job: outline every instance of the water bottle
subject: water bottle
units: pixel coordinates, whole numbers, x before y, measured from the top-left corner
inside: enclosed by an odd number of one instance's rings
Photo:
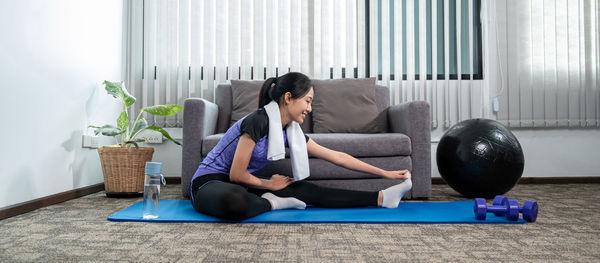
[[[144,191],[143,198],[142,217],[145,219],[153,219],[158,218],[159,214],[160,184],[166,184],[164,177],[161,173],[162,167],[162,163],[158,162],[146,162],[145,170]]]

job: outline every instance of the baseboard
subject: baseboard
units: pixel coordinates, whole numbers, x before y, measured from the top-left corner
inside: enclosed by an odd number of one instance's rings
[[[60,193],[17,204],[0,209],[0,220],[19,215],[41,208],[63,202],[98,192],[104,190],[104,183],[101,183]],[[165,177],[167,184],[181,184],[181,177]]]
[[[165,181],[167,181],[167,184],[181,184],[181,177],[165,177]]]
[[[600,183],[600,177],[526,177],[524,178],[520,178],[518,184],[559,184],[580,183]],[[441,177],[432,178],[432,184],[447,184]]]
[[[181,184],[181,177],[165,177],[165,180],[167,184]]]
[[[104,190],[104,183],[99,183],[101,184],[97,184],[85,187],[79,188],[56,194],[9,206],[5,208],[0,209],[0,220],[15,216],[22,214],[41,208],[84,196]]]

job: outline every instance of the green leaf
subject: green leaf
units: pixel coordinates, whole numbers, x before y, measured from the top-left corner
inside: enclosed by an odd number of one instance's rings
[[[175,143],[175,144],[180,145],[181,145],[181,143],[173,139],[168,133],[168,132],[161,128],[156,126],[150,126],[145,129],[147,129],[154,130],[159,132],[168,139]]]
[[[157,105],[149,107],[143,108],[142,107],[142,111],[145,111],[154,115],[163,116],[169,116],[174,115],[181,111],[184,107],[174,104],[170,104],[166,105]]]
[[[118,128],[111,125],[104,125],[104,126],[96,128],[95,133],[95,135],[101,134],[107,136],[116,136],[123,133],[124,131]]]
[[[123,130],[127,130],[127,129],[129,125],[129,120],[128,115],[126,110],[120,114],[120,115],[117,120],[117,125],[119,129]]]
[[[119,82],[112,82],[105,80],[103,83],[105,86],[106,91],[115,98],[120,98],[122,93],[121,83]]]
[[[99,126],[89,125],[88,128],[94,128],[94,134],[97,135],[101,132],[102,127]]]
[[[129,93],[125,86],[125,84],[123,84],[122,87],[123,96],[126,107],[128,107],[135,103],[136,99]]]
[[[135,138],[139,132],[140,132],[147,127],[148,127],[148,125],[147,121],[143,118],[141,118],[135,123],[131,132],[131,139]]]
[[[103,83],[105,86],[106,91],[115,98],[120,98],[124,101],[125,107],[128,107],[132,105],[136,100],[127,90],[124,86],[124,82],[112,82],[105,80]]]

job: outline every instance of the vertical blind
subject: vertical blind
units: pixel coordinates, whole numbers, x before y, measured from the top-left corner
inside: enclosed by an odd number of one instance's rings
[[[380,76],[380,83],[391,88],[391,105],[414,100],[427,100],[432,107],[432,128],[443,122],[445,127],[465,119],[483,116],[481,81],[482,76],[480,18],[479,20],[480,0],[404,0],[400,1],[388,0],[369,1],[369,76]]]
[[[141,101],[134,110],[154,104],[175,103],[182,105],[185,98],[197,96],[214,102],[215,86],[232,79],[260,80],[293,71],[302,72],[313,78],[365,77],[364,64],[358,57],[364,54],[364,35],[359,36],[358,31],[365,26],[358,20],[365,15],[358,14],[357,9],[364,1],[348,0],[207,0],[198,1],[186,0],[133,0],[125,2],[126,22],[126,82],[132,94]],[[160,126],[173,127],[182,126],[182,116],[160,117],[148,115],[148,121]]]
[[[600,105],[599,20],[600,8],[597,0],[509,0],[507,1],[491,1],[497,26],[495,37],[499,47],[497,64],[500,77],[495,90],[498,96],[499,106],[498,119],[510,127],[600,127]]]
[[[217,85],[231,79],[262,79],[298,70],[313,78],[378,77],[379,83],[391,87],[391,105],[413,100],[428,100],[432,106],[432,127],[442,123],[447,127],[463,119],[486,116],[487,90],[496,94],[499,102],[498,119],[512,127],[599,127],[600,119],[599,4],[593,0],[509,0],[505,1],[475,0],[330,0],[133,0],[125,2],[126,21],[125,40],[125,81],[132,94],[140,101],[133,110],[156,104],[174,103],[181,104],[187,97],[201,97],[214,102],[214,90]],[[497,56],[482,57],[479,16],[485,16],[488,24],[483,27],[492,33],[484,38],[497,49],[483,51]],[[149,122],[166,127],[182,126],[182,116],[162,117],[146,116]],[[488,77],[489,87],[482,87],[482,59],[493,69]]]
[[[391,91],[390,104],[396,104],[412,100],[428,100],[432,106],[433,127],[443,121],[446,127],[461,120],[481,116],[481,75],[480,36],[478,32],[479,0],[401,0],[200,0],[125,0],[126,21],[125,40],[126,59],[125,81],[130,91],[138,100],[133,111],[155,104],[176,103],[182,105],[185,98],[197,96],[214,102],[214,91],[217,85],[232,79],[259,80],[293,71],[300,71],[315,79],[377,77],[379,84],[389,86]],[[181,127],[183,116],[159,117],[149,115],[145,118],[155,125],[166,127]]]

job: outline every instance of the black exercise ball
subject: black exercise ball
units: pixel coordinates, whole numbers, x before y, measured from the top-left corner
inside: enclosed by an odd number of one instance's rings
[[[437,148],[436,159],[439,172],[448,185],[461,194],[467,197],[478,197],[491,198],[497,195],[506,193],[517,183],[522,174],[524,167],[524,157],[521,146],[517,139],[508,129],[498,122],[490,119],[471,119],[459,123],[451,127],[442,137]]]

